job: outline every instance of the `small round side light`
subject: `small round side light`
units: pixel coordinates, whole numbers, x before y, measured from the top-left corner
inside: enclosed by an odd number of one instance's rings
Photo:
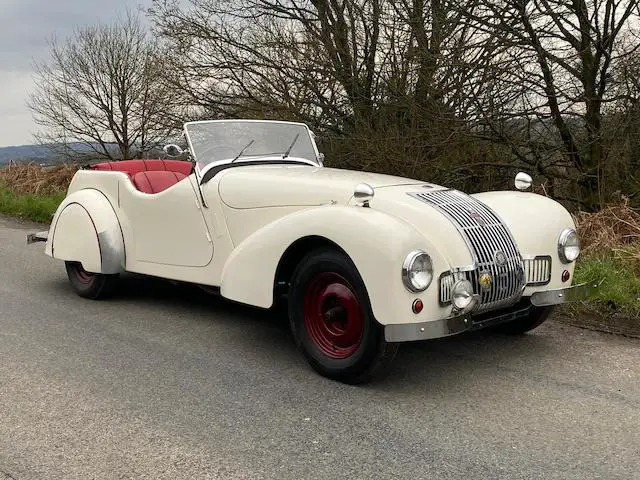
[[[564,270],[562,273],[562,277],[561,277],[563,282],[567,282],[570,278],[570,273],[568,270]]]
[[[424,306],[422,300],[418,299],[415,299],[412,305],[412,310],[414,314],[416,314],[420,313],[423,309]]]

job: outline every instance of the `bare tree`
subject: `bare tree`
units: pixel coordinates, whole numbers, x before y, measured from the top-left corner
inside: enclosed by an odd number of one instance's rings
[[[511,92],[512,101],[502,104],[498,115],[487,106],[492,102],[485,97],[480,108],[495,133],[513,144],[523,146],[518,140],[506,135],[503,127],[505,118],[522,127],[519,132],[526,140],[527,153],[520,151],[520,156],[534,162],[541,173],[571,179],[576,188],[569,196],[587,210],[596,209],[606,199],[602,183],[603,167],[607,159],[609,139],[604,136],[603,119],[608,107],[616,100],[616,81],[612,74],[613,69],[640,48],[637,42],[620,49],[618,39],[631,30],[631,25],[638,20],[640,3],[636,0],[477,0],[472,8],[463,9],[467,21],[490,40],[503,47],[503,52],[496,61],[500,66],[490,80],[500,85],[502,92]],[[540,151],[547,157],[547,162],[541,162]]]
[[[416,176],[477,188],[502,185],[508,171],[521,167],[553,181],[554,197],[591,210],[597,208],[615,188],[605,181],[614,153],[608,140],[614,124],[609,120],[619,102],[621,76],[614,72],[640,48],[640,42],[620,42],[639,18],[639,0],[191,0],[188,4],[174,0],[154,0],[150,13],[159,36],[171,47],[173,69],[167,71],[167,81],[179,92],[182,101],[215,116],[267,116],[304,120],[316,128],[331,147],[327,159],[343,166]]]
[[[79,144],[94,155],[99,157],[129,159],[149,151],[163,141],[174,129],[167,121],[168,112],[175,107],[170,90],[162,80],[163,61],[161,52],[155,41],[142,26],[138,15],[127,12],[126,17],[111,25],[98,25],[80,29],[63,43],[51,41],[51,62],[37,65],[36,89],[28,103],[37,124],[45,129],[37,135],[43,143],[68,147],[67,154],[76,153],[73,144]]]
[[[439,155],[451,157],[467,127],[465,119],[471,103],[465,90],[491,57],[484,44],[473,46],[469,29],[460,21],[462,14],[454,11],[452,0],[192,0],[188,7],[174,0],[155,0],[150,11],[158,35],[168,43],[176,68],[167,71],[167,79],[181,96],[182,101],[206,111],[210,116],[258,116],[281,117],[305,121],[318,130],[325,145],[331,145],[328,162],[335,156],[342,166],[416,175],[428,172],[433,179],[437,172],[427,164]],[[460,162],[468,163],[466,152],[460,158]]]
[[[634,200],[640,197],[640,131],[640,51],[636,50],[634,54],[625,57],[622,61],[615,64],[611,74],[615,82],[614,100],[607,110],[608,115],[605,119],[606,138],[610,141],[609,146],[615,153],[615,157],[618,161],[612,163],[611,167],[606,170],[608,180],[625,192],[626,196]],[[640,43],[640,31],[635,30],[629,32],[618,42],[617,49],[625,51]]]

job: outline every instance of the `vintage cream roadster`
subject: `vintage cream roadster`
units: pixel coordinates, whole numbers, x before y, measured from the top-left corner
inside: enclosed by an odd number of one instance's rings
[[[324,167],[312,133],[304,123],[254,120],[218,120],[185,123],[186,151],[175,145],[164,147],[168,156],[186,155],[186,160],[136,160],[98,163],[79,170],[71,181],[66,199],[59,205],[48,231],[28,235],[28,242],[45,241],[45,254],[65,262],[70,284],[80,296],[97,299],[111,294],[121,272],[132,272],[210,287],[226,299],[267,309],[285,303],[293,337],[310,364],[322,375],[349,383],[363,382],[390,364],[400,342],[430,339],[488,327],[507,333],[524,333],[546,320],[555,305],[589,296],[596,285],[571,286],[580,244],[571,215],[557,201],[527,191],[532,179],[522,172],[516,178],[517,191],[495,191],[472,195],[419,180]]]

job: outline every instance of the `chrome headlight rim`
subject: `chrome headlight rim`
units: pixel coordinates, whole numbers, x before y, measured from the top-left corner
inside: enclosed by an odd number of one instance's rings
[[[433,264],[430,255],[423,250],[416,249],[410,252],[405,258],[402,268],[402,280],[406,289],[413,293],[419,293],[424,291],[430,286],[433,281]],[[428,272],[429,276],[425,286],[415,285],[411,275],[415,264],[421,257],[425,258],[429,268]]]
[[[569,264],[575,262],[579,256],[581,251],[581,243],[578,235],[576,229],[572,228],[565,228],[561,233],[558,239],[558,254],[561,261],[565,264]],[[567,242],[571,237],[575,237],[576,245],[572,245],[578,248],[575,257],[571,257],[567,256]]]

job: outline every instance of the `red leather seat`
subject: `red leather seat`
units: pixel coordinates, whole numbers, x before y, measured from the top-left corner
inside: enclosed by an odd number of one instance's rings
[[[89,169],[94,170],[121,171],[127,174],[136,188],[145,193],[158,193],[168,188],[192,173],[193,169],[193,164],[187,161],[155,159],[153,160],[128,160],[98,163],[89,166]]]
[[[167,189],[186,177],[186,175],[179,172],[167,171],[142,171],[133,175],[132,180],[135,187],[141,192],[149,194],[153,194],[161,192]]]
[[[193,165],[190,161],[172,160],[154,159],[152,160],[128,160],[108,162],[104,162],[91,165],[89,168],[93,170],[109,170],[122,171],[126,173],[131,177],[140,172],[145,171],[166,171],[177,172],[189,176],[193,169]]]

